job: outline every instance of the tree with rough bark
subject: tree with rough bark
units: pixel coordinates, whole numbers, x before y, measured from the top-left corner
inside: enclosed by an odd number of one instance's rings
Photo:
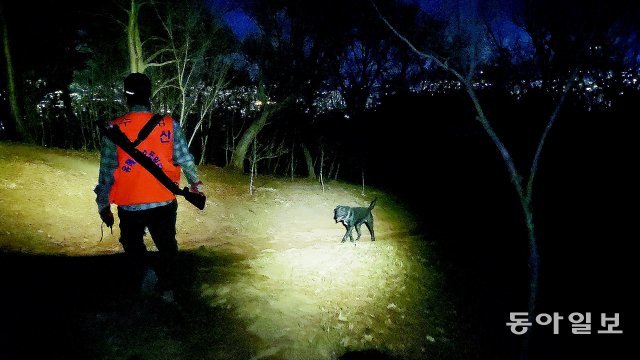
[[[12,59],[12,54],[8,27],[5,18],[3,4],[0,3],[0,30],[2,34],[2,40],[3,54],[5,58],[5,64],[8,98],[10,109],[10,114],[12,122],[8,127],[10,131],[10,136],[22,140],[29,140],[29,136],[24,126],[22,119],[22,113],[18,98],[16,83],[16,77]]]
[[[313,158],[310,151],[308,147],[303,143],[301,146],[302,148],[308,175],[307,177],[310,179],[315,179],[316,175],[314,165]]]
[[[271,104],[268,97],[265,92],[265,85],[260,85],[258,90],[256,103],[257,102],[261,108],[259,116],[253,121],[243,133],[235,148],[228,166],[233,170],[238,171],[243,171],[244,167],[244,162],[249,148],[254,140],[266,125],[271,117],[284,104]]]

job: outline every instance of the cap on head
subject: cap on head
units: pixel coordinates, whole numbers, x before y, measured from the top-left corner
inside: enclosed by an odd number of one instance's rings
[[[130,73],[124,80],[124,93],[126,98],[129,105],[148,105],[151,94],[151,82],[148,76],[144,74],[140,73]]]

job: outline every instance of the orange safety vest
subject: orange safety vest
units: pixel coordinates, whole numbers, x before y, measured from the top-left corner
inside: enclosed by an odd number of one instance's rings
[[[141,165],[134,160],[118,146],[117,155],[118,167],[114,172],[114,181],[109,195],[110,202],[119,205],[133,205],[169,201],[175,199],[175,195],[164,186]],[[173,121],[171,117],[165,116],[151,132],[148,137],[139,144],[136,148],[146,155],[168,175],[174,182],[179,183],[180,177],[180,167],[172,163],[174,137]],[[154,114],[150,112],[133,112],[111,121],[112,125],[117,125],[130,141],[135,141],[140,131]]]

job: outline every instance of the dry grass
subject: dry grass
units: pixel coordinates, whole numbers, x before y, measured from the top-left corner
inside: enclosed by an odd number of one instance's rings
[[[454,311],[446,300],[442,278],[430,263],[432,256],[413,219],[399,203],[385,193],[370,188],[363,197],[359,187],[339,182],[330,182],[324,194],[319,184],[305,180],[292,180],[258,176],[257,194],[248,195],[248,177],[213,167],[201,167],[200,172],[208,197],[206,210],[199,211],[185,202],[180,202],[178,220],[178,240],[182,250],[199,250],[200,256],[206,257],[208,253],[227,254],[237,260],[226,267],[224,274],[203,271],[198,277],[201,294],[213,309],[228,311],[237,323],[228,327],[232,333],[241,323],[244,331],[253,335],[251,353],[254,358],[310,359],[335,358],[348,351],[374,348],[401,358],[417,358],[454,351],[455,341]],[[95,209],[93,187],[97,181],[98,159],[97,154],[66,151],[0,143],[0,249],[38,254],[85,255],[112,254],[121,252],[116,227],[113,236],[106,230],[104,240],[100,243],[100,221]],[[367,206],[374,197],[379,197],[374,212],[377,242],[372,242],[364,226],[362,240],[356,245],[339,243],[345,229],[332,220],[335,205]],[[212,338],[212,348],[217,340]]]

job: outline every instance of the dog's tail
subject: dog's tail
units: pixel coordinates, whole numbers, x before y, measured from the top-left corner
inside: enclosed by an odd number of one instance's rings
[[[375,206],[377,200],[377,196],[371,203],[369,207],[369,211],[373,210],[373,209]]]

